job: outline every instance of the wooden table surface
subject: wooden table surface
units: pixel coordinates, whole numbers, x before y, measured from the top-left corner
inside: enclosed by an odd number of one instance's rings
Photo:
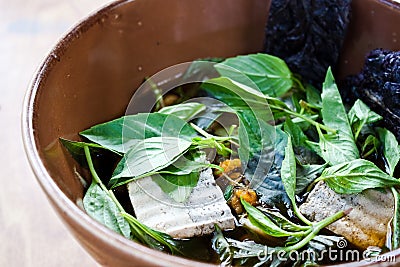
[[[105,5],[109,0],[0,0],[0,130],[0,175],[1,179],[0,198],[0,266],[59,266],[97,266],[93,259],[86,253],[72,237],[50,206],[44,194],[36,181],[27,161],[23,148],[20,125],[23,97],[35,71],[47,53],[57,41],[63,35],[77,22],[91,12]]]

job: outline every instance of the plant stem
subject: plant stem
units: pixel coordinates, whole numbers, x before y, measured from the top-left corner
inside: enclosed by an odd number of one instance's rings
[[[219,140],[212,136],[213,137],[206,138],[200,139],[202,138],[193,138],[192,141],[192,145],[199,149],[210,148],[214,148],[216,149],[218,154],[225,156],[229,154],[233,154],[233,149],[232,151],[229,147],[228,149],[220,140],[221,143],[217,142],[223,137],[218,138]],[[224,139],[228,138],[230,137],[224,137]]]
[[[349,209],[345,211],[340,211],[331,216],[326,218],[319,222],[313,224],[312,227],[313,231],[306,236],[306,237],[296,244],[282,249],[287,252],[298,250],[300,249],[313,239],[322,229],[334,222],[349,214],[352,209]]]
[[[366,153],[362,155],[362,158],[367,158],[369,156],[376,150],[374,146],[372,149],[371,149]]]
[[[303,108],[306,107],[314,109],[320,110],[321,108],[312,104],[309,103],[304,100],[300,100],[299,104],[300,104]]]
[[[97,184],[99,184],[102,189],[107,192],[108,190],[104,184],[102,182],[100,178],[95,170],[92,159],[90,154],[90,150],[88,146],[84,146],[84,150],[86,159],[94,182]]]
[[[289,252],[301,249],[304,246],[316,236],[316,233],[314,233],[314,230],[311,232],[304,238],[299,242],[297,244],[287,247],[282,248],[283,251]]]
[[[127,220],[132,222],[133,224],[137,225],[138,228],[142,231],[149,235],[156,240],[161,243],[162,242],[164,242],[164,240],[159,237],[160,236],[155,235],[153,230],[146,228],[148,227],[143,227],[142,223],[139,222],[136,218],[129,214],[125,212],[121,212],[122,216],[127,219]]]
[[[163,97],[162,92],[152,80],[148,77],[145,78],[146,82],[148,82],[154,93],[156,98],[156,110],[158,110],[164,107],[165,107],[164,101]]]
[[[366,121],[366,119],[364,119],[361,123],[361,125],[359,125],[354,135],[354,138],[356,142],[357,140],[359,135]]]
[[[301,91],[306,92],[306,90],[303,85],[299,79],[292,75],[292,79],[294,82],[298,87]]]
[[[400,227],[399,229],[400,220],[399,215],[400,217],[399,211],[400,213],[400,205],[399,200],[400,196],[398,191],[397,191],[395,187],[391,187],[391,190],[393,194],[394,200],[394,211],[392,221],[392,250],[398,249],[400,246]]]
[[[350,209],[340,211],[331,216],[324,219],[314,224],[314,227],[319,230],[318,231],[322,229],[336,221],[349,214],[352,210],[352,208],[348,208]]]
[[[84,150],[86,159],[89,167],[90,172],[93,178],[95,183],[99,185],[104,192],[106,192],[116,205],[120,211],[122,213],[121,214],[126,212],[115,196],[112,190],[108,190],[99,177],[94,167],[93,162],[91,157],[89,148],[88,146],[84,146]],[[129,223],[133,229],[137,230],[135,226],[130,223]]]
[[[124,208],[122,206],[115,196],[112,190],[109,190],[107,191],[109,195],[114,202],[117,206],[119,208],[120,212],[125,212]]]
[[[200,134],[207,138],[211,138],[212,136],[212,135],[208,133],[199,127],[195,124],[194,123],[190,123],[190,126]]]
[[[108,190],[108,189],[103,183],[97,173],[94,167],[92,159],[90,154],[90,150],[88,146],[84,146],[84,150],[86,159],[89,167],[90,172],[93,178],[94,182],[100,186],[104,192],[106,192],[113,201],[117,206],[121,213],[126,211],[124,209],[115,196],[112,190]]]
[[[320,177],[316,179],[308,186],[306,191],[309,192],[310,192],[317,182],[318,183],[319,181],[323,181],[325,178],[320,176]]]
[[[160,235],[162,234],[144,225],[134,217],[128,213],[124,212],[120,213],[131,225],[135,225],[136,229],[141,231],[142,233],[146,234],[161,244],[167,247],[174,254],[179,254],[184,255],[183,252],[178,249],[178,247],[168,242],[168,239],[172,240],[172,239],[169,235],[163,234],[166,236]],[[145,241],[148,245],[153,246],[153,244],[145,240]],[[167,237],[168,236],[168,238],[164,238]]]
[[[228,136],[225,137],[221,136],[216,136],[208,133],[196,125],[192,123],[190,123],[190,126],[200,134],[204,136],[205,138],[209,139],[213,138],[214,140],[221,141],[230,141],[232,137]]]
[[[337,133],[337,131],[324,125],[317,122],[309,118],[308,117],[293,111],[285,108],[270,104],[269,105],[270,107],[284,112],[288,114],[302,119],[308,122],[316,127],[318,127],[328,132],[333,133]]]
[[[302,221],[306,224],[309,225],[313,225],[313,223],[306,218],[300,211],[295,202],[292,203],[293,209],[293,210],[296,216]]]
[[[237,127],[237,125],[231,125],[228,132],[228,136],[231,137],[234,131]]]
[[[289,224],[296,229],[303,230],[307,231],[308,229],[309,231],[310,227],[309,225],[305,226],[303,225],[299,225],[295,223],[291,222],[293,221],[287,220],[285,217],[284,221],[285,220],[287,224]],[[262,211],[272,215],[274,216],[278,216],[274,213],[276,212],[271,212],[267,210],[265,212],[264,210]]]

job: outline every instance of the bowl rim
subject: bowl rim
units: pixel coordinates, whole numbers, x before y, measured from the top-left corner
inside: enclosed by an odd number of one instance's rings
[[[114,0],[93,11],[82,18],[76,23],[59,38],[46,55],[35,71],[34,75],[29,84],[23,100],[21,118],[21,125],[22,137],[26,156],[37,181],[45,194],[48,200],[56,206],[51,208],[57,209],[70,219],[79,225],[85,231],[89,232],[104,243],[108,243],[126,255],[141,259],[153,265],[158,265],[173,264],[173,266],[197,266],[202,267],[219,265],[202,262],[168,254],[148,247],[144,245],[128,239],[114,232],[88,216],[79,206],[66,196],[53,180],[42,161],[36,144],[33,124],[36,98],[41,85],[51,71],[54,64],[59,60],[58,57],[69,47],[70,43],[80,35],[90,29],[101,18],[105,16],[115,7],[136,1],[137,0]],[[348,267],[375,266],[383,264],[381,263],[372,261],[360,261],[341,264],[334,266],[350,266]],[[391,262],[382,263],[387,266],[395,265],[400,258],[400,249],[383,254],[389,256],[395,256],[395,262]],[[56,211],[57,215],[65,225],[67,224]],[[392,3],[393,0],[388,0]],[[85,252],[88,253],[85,247]]]

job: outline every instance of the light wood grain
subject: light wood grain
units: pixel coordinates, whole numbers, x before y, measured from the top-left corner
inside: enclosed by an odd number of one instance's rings
[[[102,0],[16,0],[10,1],[0,0],[0,142],[0,175],[1,179],[0,198],[0,266],[93,266],[97,265],[72,237],[53,211],[35,179],[25,156],[22,142],[20,126],[20,119],[24,94],[35,71],[46,54],[62,35],[77,22],[91,12],[103,6],[110,1]]]

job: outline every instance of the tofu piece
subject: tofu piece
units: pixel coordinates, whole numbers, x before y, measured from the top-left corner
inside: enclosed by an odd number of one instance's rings
[[[393,215],[394,209],[394,201],[393,196],[390,191],[383,192],[376,190],[367,190],[359,194],[353,194],[349,195],[336,193],[323,182],[319,182],[310,193],[305,203],[300,206],[300,212],[313,221],[319,221],[341,210],[353,209],[347,216],[326,227],[333,232],[344,237],[350,242],[361,249],[366,249],[370,246],[374,246],[381,247],[385,244],[388,225]]]
[[[152,177],[143,178],[128,184],[129,195],[138,220],[148,226],[159,231],[167,233],[173,237],[178,238],[187,238],[204,235],[213,233],[215,223],[222,229],[231,229],[235,228],[235,219],[228,205],[227,205],[221,190],[216,184],[211,169],[209,168],[201,172],[197,186],[193,188],[193,190],[186,202],[182,203],[177,202],[164,193],[157,183],[153,181]]]

